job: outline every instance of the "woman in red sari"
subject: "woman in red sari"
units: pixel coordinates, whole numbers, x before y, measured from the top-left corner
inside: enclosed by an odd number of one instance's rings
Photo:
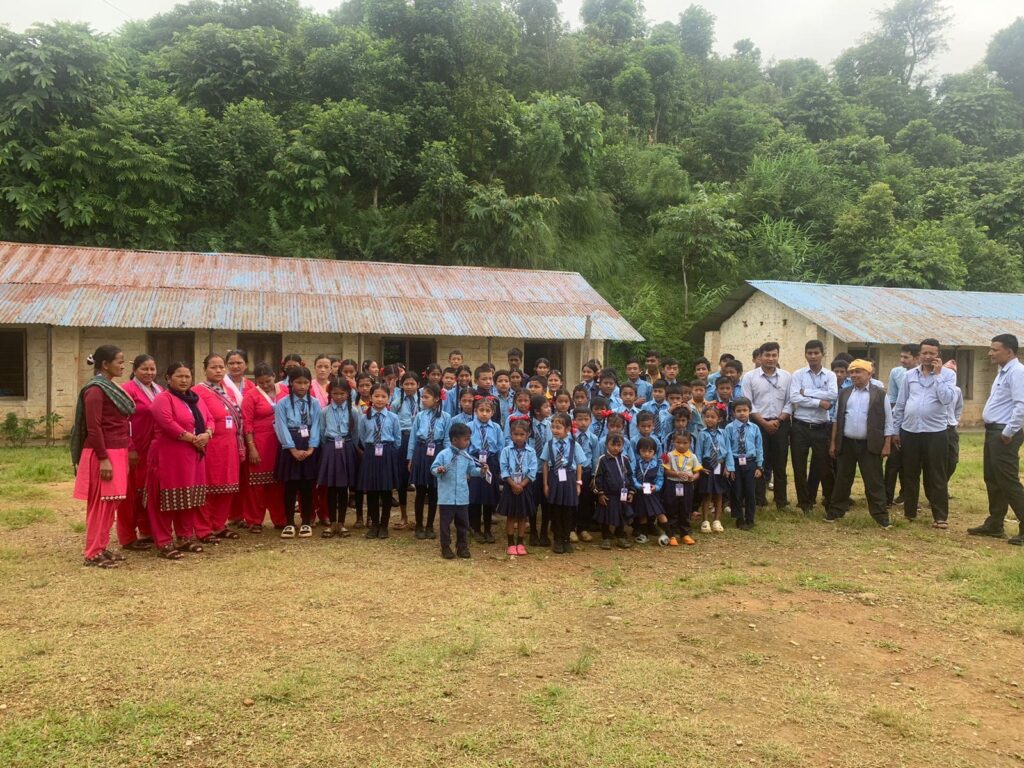
[[[217,544],[222,539],[238,539],[238,534],[227,527],[232,505],[239,492],[239,479],[240,463],[244,455],[242,445],[242,413],[238,405],[222,383],[227,373],[224,358],[212,353],[203,360],[205,380],[193,389],[213,417],[207,426],[212,428],[213,436],[206,447],[205,464],[207,482],[205,503],[196,521],[196,533],[203,544]]]
[[[148,549],[153,544],[145,504],[145,488],[148,471],[149,451],[153,436],[153,425],[151,411],[151,403],[164,389],[154,382],[158,371],[154,358],[147,354],[140,354],[132,361],[132,376],[123,388],[135,403],[135,410],[131,418],[129,459],[130,471],[127,497],[120,506],[117,513],[117,537],[122,548],[139,551]]]
[[[151,409],[154,427],[154,438],[150,448],[147,484],[147,508],[152,533],[160,556],[169,559],[180,559],[183,551],[202,552],[203,548],[195,539],[195,520],[205,500],[206,482],[204,454],[212,435],[209,425],[214,420],[205,404],[191,388],[193,373],[186,362],[171,363],[166,372],[167,389],[154,399]],[[179,541],[175,547],[175,535]]]
[[[246,351],[241,349],[233,349],[226,352],[225,359],[227,374],[223,380],[224,386],[240,410],[245,394],[255,386],[245,375],[248,369],[248,355]],[[242,489],[246,487],[248,480],[248,465],[243,456],[240,460],[239,482],[240,492],[235,494],[228,520],[233,527],[247,527],[244,518],[245,509]]]
[[[274,475],[280,445],[274,430],[274,420],[277,388],[273,368],[265,363],[259,363],[254,371],[256,384],[247,390],[242,405],[244,435],[247,449],[247,482],[242,488],[246,522],[252,533],[262,533],[264,521],[268,510],[274,526],[283,529],[285,525],[285,517],[283,507],[283,489]]]
[[[113,380],[123,374],[124,354],[117,346],[103,344],[87,360],[94,365],[95,375],[79,394],[71,440],[72,461],[77,468],[73,496],[86,501],[86,541],[84,549],[84,565],[111,569],[125,559],[123,555],[115,555],[107,549],[117,510],[128,494],[129,472],[130,418],[135,409],[132,400]]]

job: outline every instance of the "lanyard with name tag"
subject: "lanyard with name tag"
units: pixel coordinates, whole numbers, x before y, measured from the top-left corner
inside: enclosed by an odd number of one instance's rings
[[[234,422],[233,417],[227,416],[225,420],[225,427],[228,429],[234,429]]]
[[[335,449],[340,450],[344,447],[345,438],[336,438],[334,441],[334,445]]]
[[[310,431],[308,426],[303,425],[299,427],[299,433],[301,437],[306,438],[310,437]]]
[[[624,502],[628,501],[628,494],[629,492],[627,488],[620,488],[620,502]]]
[[[431,441],[426,444],[425,455],[428,457],[435,457],[435,443]]]
[[[645,482],[642,487],[643,493],[645,495],[651,495],[653,491],[653,487],[651,483]]]
[[[681,497],[685,496],[685,485],[682,483],[676,483],[675,488],[675,497]]]
[[[381,443],[376,443],[374,446],[374,453],[375,457],[382,457],[384,454],[384,445]]]
[[[738,465],[744,468],[747,464],[747,457],[745,456],[739,456],[738,459]]]
[[[559,482],[567,482],[567,471],[564,467],[558,469],[557,477]]]

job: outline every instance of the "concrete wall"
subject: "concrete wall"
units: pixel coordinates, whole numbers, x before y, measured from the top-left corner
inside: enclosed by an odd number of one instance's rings
[[[52,390],[49,407],[63,418],[56,429],[60,436],[71,430],[78,391],[93,376],[92,367],[85,364],[86,357],[102,344],[114,344],[122,348],[128,361],[147,349],[147,331],[142,329],[88,328],[52,328],[53,358],[47,355],[47,328],[43,326],[23,326],[27,334],[27,398],[0,398],[0,419],[10,410],[25,418],[41,417],[47,413],[47,372],[51,371]],[[282,334],[283,353],[297,352],[310,362],[319,353],[359,359],[360,339],[357,334]],[[435,339],[439,362],[445,363],[449,350],[461,349],[468,365],[475,367],[487,360],[488,340],[483,337],[461,337],[439,336]],[[582,360],[594,357],[603,359],[604,340],[590,340],[585,349],[581,341],[564,341],[563,354],[566,379],[573,385],[578,381]],[[194,359],[200,362],[211,350],[220,353],[237,346],[238,332],[223,330],[195,330]],[[490,343],[492,362],[500,368],[505,366],[507,350],[512,347],[524,348],[524,340],[520,338],[493,338]],[[366,334],[362,338],[363,358],[379,358],[382,344],[380,335]]]

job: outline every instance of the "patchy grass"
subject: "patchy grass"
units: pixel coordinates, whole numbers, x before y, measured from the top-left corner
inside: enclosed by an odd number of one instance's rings
[[[1021,553],[1002,542],[967,538],[963,530],[985,516],[978,435],[965,435],[948,534],[904,522],[888,533],[877,530],[860,502],[840,525],[827,525],[794,511],[767,511],[755,532],[699,536],[698,546],[606,552],[584,543],[568,558],[533,549],[529,558],[505,559],[502,546],[473,546],[472,560],[449,562],[438,557],[437,545],[396,531],[386,543],[353,538],[288,542],[249,534],[176,564],[131,552],[126,567],[110,572],[80,567],[82,504],[74,502],[63,448],[0,452],[0,766],[15,768],[65,768],[96,765],[303,768],[326,765],[342,768],[483,767],[690,768],[872,766],[1019,766],[1019,720],[1024,701],[1024,622]]]

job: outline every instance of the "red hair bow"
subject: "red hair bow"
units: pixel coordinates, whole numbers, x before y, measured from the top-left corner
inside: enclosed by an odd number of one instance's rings
[[[598,410],[593,412],[598,416],[602,418],[606,419],[615,413],[614,411],[610,410]]]
[[[528,414],[517,414],[509,416],[509,421],[511,422],[530,419],[532,417]]]
[[[621,413],[621,415],[624,419],[627,422],[631,422],[633,417],[633,414],[627,411],[625,411]]]

